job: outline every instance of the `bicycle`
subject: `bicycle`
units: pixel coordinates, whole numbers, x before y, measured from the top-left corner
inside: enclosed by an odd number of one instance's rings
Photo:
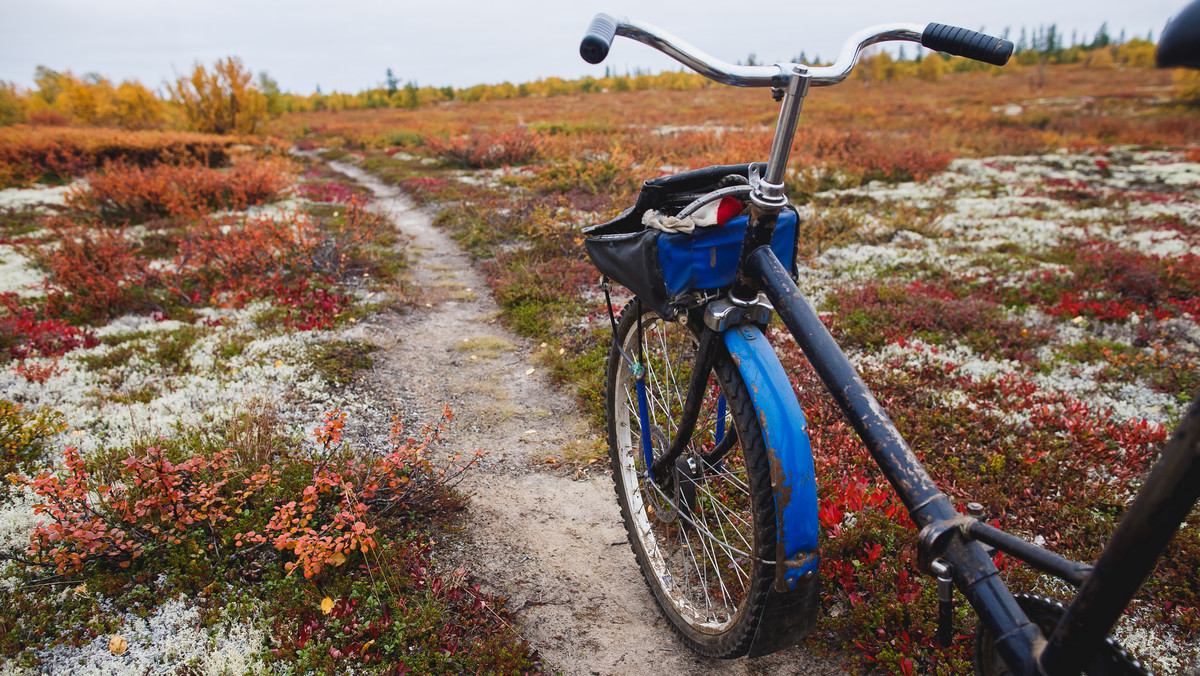
[[[690,648],[712,657],[758,656],[792,646],[812,631],[819,610],[817,481],[804,416],[779,359],[762,332],[773,315],[778,315],[899,496],[918,529],[918,567],[938,580],[939,640],[949,645],[955,588],[966,598],[981,621],[976,641],[977,674],[1109,674],[1146,672],[1107,635],[1200,494],[1200,402],[1195,402],[1095,564],[1076,562],[993,527],[973,514],[961,514],[940,491],[794,283],[798,219],[784,192],[784,176],[803,101],[811,88],[845,81],[865,48],[884,41],[903,41],[1001,66],[1013,52],[1012,42],[944,24],[893,24],[862,30],[848,40],[833,65],[740,66],[722,62],[652,25],[598,14],[579,48],[585,61],[600,63],[618,34],[656,48],[710,79],[727,85],[770,88],[781,107],[768,162],[712,167],[646,181],[635,205],[611,221],[585,229],[587,252],[600,272],[614,338],[607,364],[608,438],[618,501],[639,567],[664,615]],[[1009,592],[992,562],[991,551],[1003,552],[1080,589],[1071,605]],[[1200,67],[1200,0],[1195,0],[1165,32],[1159,50],[1160,64]],[[612,305],[610,279],[634,294],[617,317]],[[749,214],[731,218],[748,202]]]

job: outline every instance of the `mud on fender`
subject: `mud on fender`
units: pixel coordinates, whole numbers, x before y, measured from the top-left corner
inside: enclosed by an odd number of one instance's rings
[[[747,657],[760,657],[794,646],[809,635],[815,627],[820,608],[820,579],[815,573],[803,576],[791,590],[780,593],[773,584],[768,593],[757,630],[747,653]]]

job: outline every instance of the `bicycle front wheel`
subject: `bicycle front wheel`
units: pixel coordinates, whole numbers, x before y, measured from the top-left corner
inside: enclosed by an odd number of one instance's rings
[[[632,300],[622,311],[607,368],[608,435],[615,486],[628,536],[642,574],[667,620],[690,647],[704,655],[727,658],[745,655],[753,640],[774,575],[776,524],[768,461],[762,433],[745,386],[724,345],[719,344],[700,412],[690,441],[674,468],[674,477],[648,478],[643,429],[654,459],[669,449],[677,429],[696,357],[697,337],[685,324],[665,321],[650,309],[638,313],[638,303]],[[641,419],[636,380],[618,348],[645,365],[646,426]]]

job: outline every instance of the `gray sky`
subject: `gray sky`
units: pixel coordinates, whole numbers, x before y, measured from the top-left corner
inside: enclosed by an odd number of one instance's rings
[[[268,71],[285,90],[308,94],[318,83],[323,91],[356,91],[382,83],[389,66],[401,80],[427,85],[464,87],[480,83],[521,82],[549,76],[569,78],[604,74],[604,65],[590,67],[578,57],[578,43],[591,16],[598,10],[654,23],[718,57],[733,62],[754,53],[760,61],[789,60],[801,52],[831,58],[845,38],[856,29],[889,21],[952,23],[997,34],[1010,25],[1014,40],[1024,26],[1056,23],[1068,40],[1073,30],[1090,39],[1105,20],[1114,36],[1124,27],[1130,36],[1144,37],[1152,29],[1156,39],[1167,19],[1185,5],[1187,0],[1006,0],[999,2],[972,0],[868,0],[828,3],[770,0],[753,3],[734,0],[541,0],[423,0],[237,0],[0,0],[0,79],[31,87],[35,65],[82,74],[96,71],[116,81],[134,77],[152,88],[199,60],[208,63],[227,55],[239,55],[252,71]],[[606,63],[619,70],[675,68],[675,64],[644,46],[620,38]],[[758,21],[741,9],[750,7],[767,21]]]

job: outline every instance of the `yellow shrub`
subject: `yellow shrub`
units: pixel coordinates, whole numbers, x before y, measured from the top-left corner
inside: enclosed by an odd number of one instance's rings
[[[1115,67],[1115,63],[1110,49],[1106,48],[1101,48],[1092,51],[1085,60],[1085,67],[1092,69],[1110,69]]]
[[[1188,69],[1177,69],[1173,75],[1175,86],[1175,95],[1178,100],[1200,102],[1200,71]]]
[[[228,57],[215,63],[211,72],[198,62],[191,75],[178,77],[174,85],[168,85],[171,96],[181,107],[189,124],[198,131],[214,133],[254,133],[267,118],[266,98],[252,83],[252,74],[237,57]]]
[[[114,97],[114,120],[120,127],[130,130],[139,130],[160,127],[165,118],[162,102],[151,92],[137,81],[125,81],[116,89]]]
[[[921,61],[919,67],[919,78],[926,81],[936,81],[944,74],[946,67],[945,60],[935,53],[929,52]]]
[[[90,82],[80,80],[67,73],[61,79],[63,90],[55,102],[55,107],[82,124],[89,125],[103,124],[115,117],[115,92],[108,80],[99,77]]]
[[[1117,47],[1117,60],[1121,63],[1134,67],[1145,68],[1151,68],[1155,66],[1155,45],[1147,40],[1135,38]]]
[[[0,81],[0,126],[18,123],[25,120],[25,111],[23,101],[14,84]]]

